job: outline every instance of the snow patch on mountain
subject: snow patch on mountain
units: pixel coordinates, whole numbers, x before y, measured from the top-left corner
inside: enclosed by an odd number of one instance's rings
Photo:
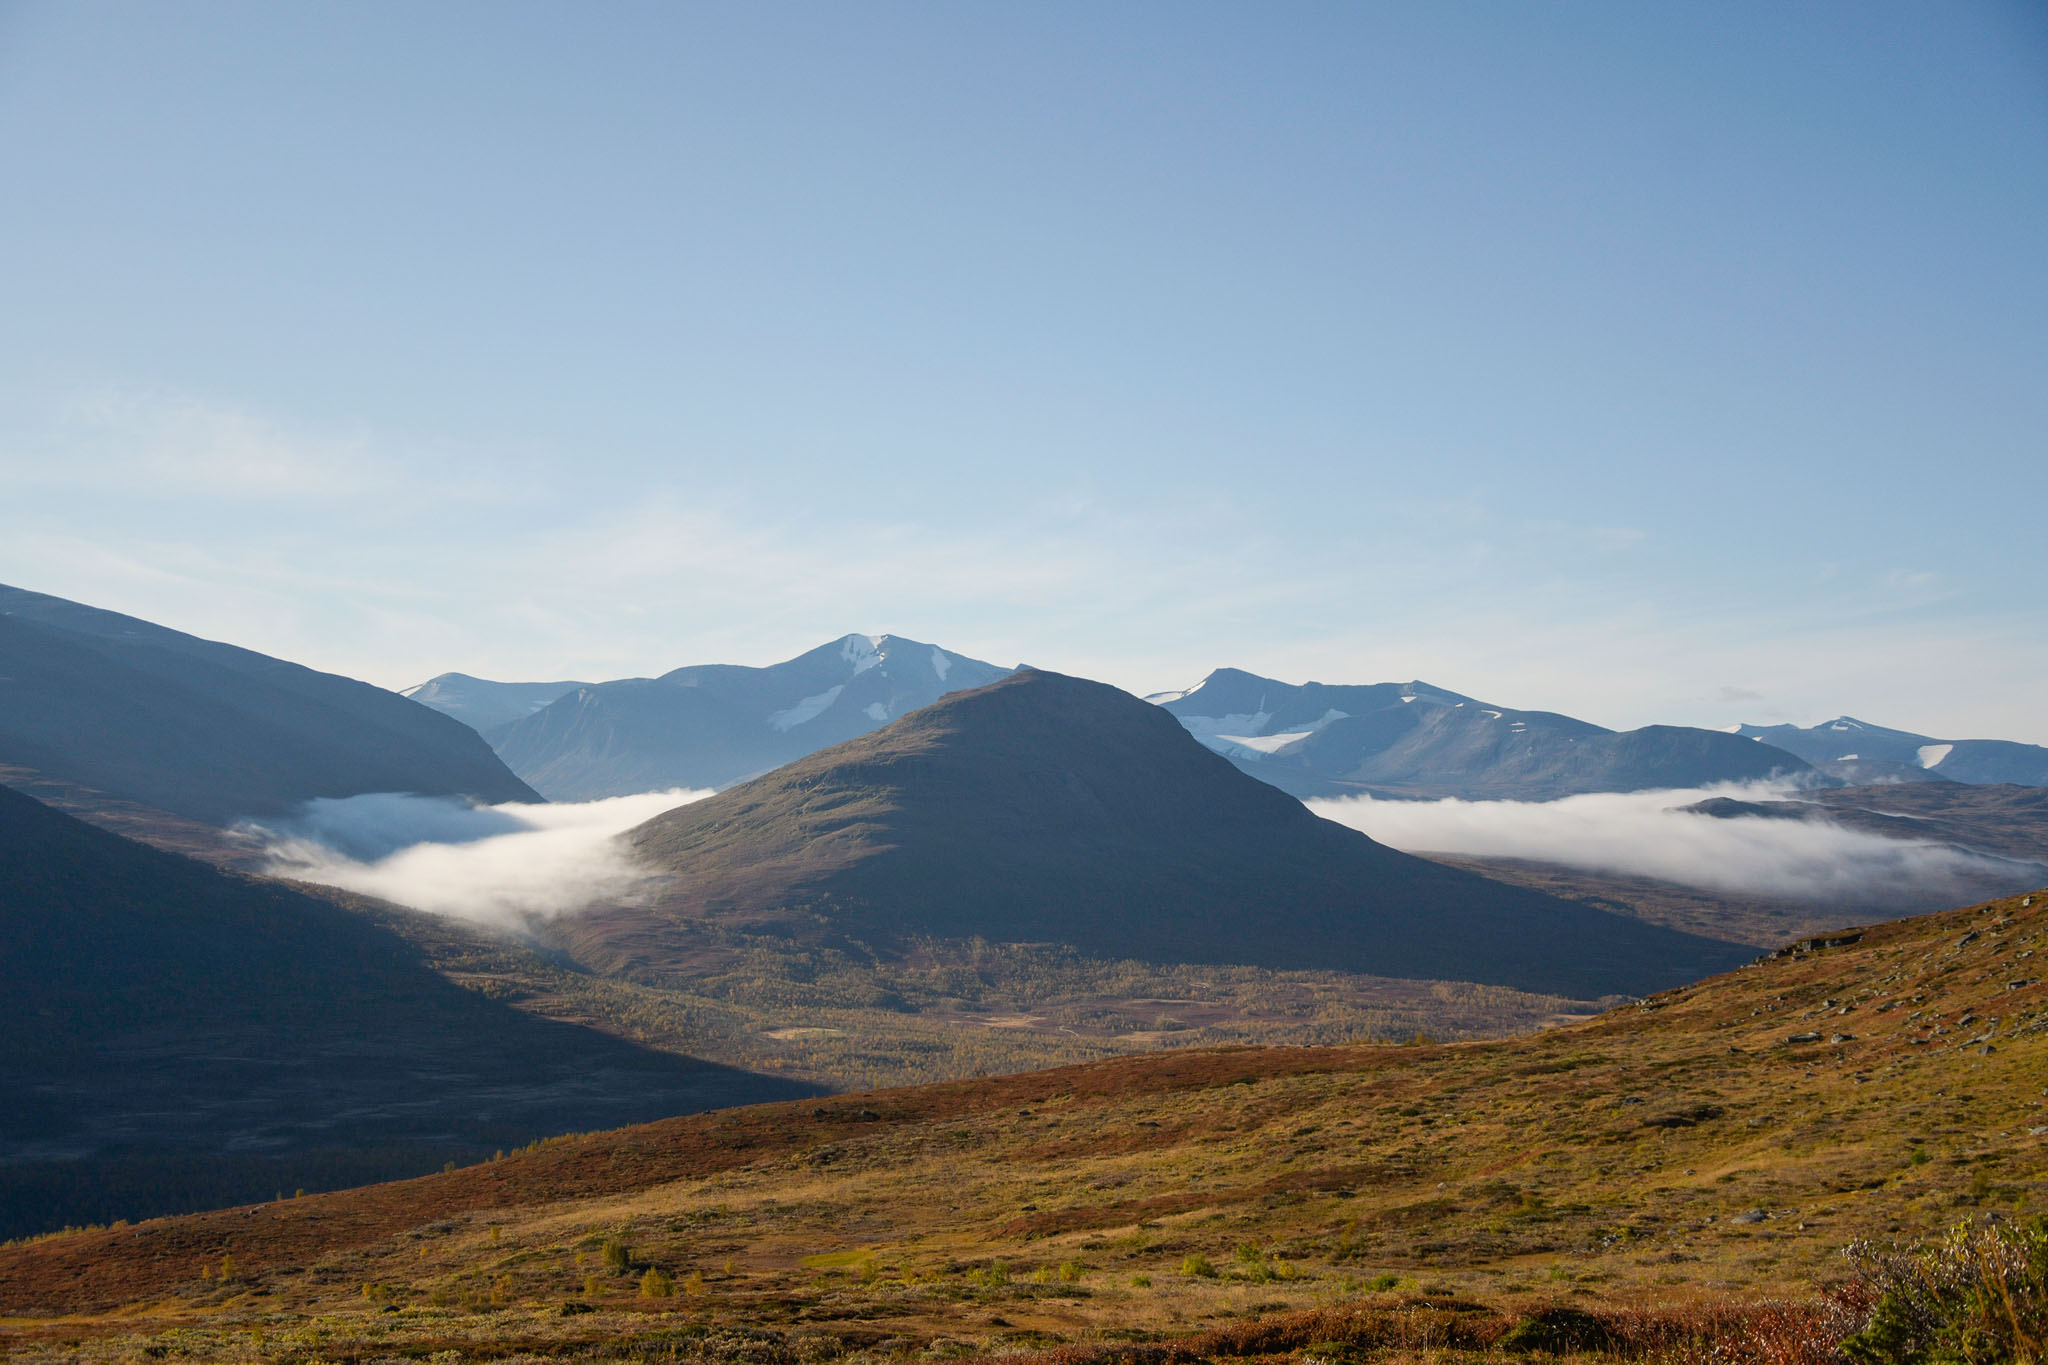
[[[849,635],[842,640],[841,657],[851,666],[855,677],[882,662],[881,647],[886,636]]]
[[[941,682],[945,681],[952,667],[952,661],[941,648],[933,647],[931,662],[934,672]]]
[[[1933,769],[1947,758],[1955,746],[1949,742],[1919,746],[1916,752],[1920,766],[1924,769]]]
[[[844,684],[839,684],[823,693],[804,698],[797,706],[772,713],[766,721],[769,726],[779,731],[785,732],[818,716],[833,704],[844,690]],[[865,670],[863,665],[856,663],[855,674]]]
[[[1256,735],[1271,719],[1271,712],[1261,711],[1254,713],[1237,713],[1218,717],[1190,716],[1178,716],[1182,724],[1196,739],[1212,748],[1217,748],[1216,740],[1229,741],[1230,736]]]
[[[1260,736],[1217,735],[1202,741],[1208,747],[1226,756],[1254,759],[1278,753],[1313,735],[1312,729]]]
[[[880,722],[885,722],[889,719],[887,706],[881,702],[868,703],[863,712],[871,719]]]

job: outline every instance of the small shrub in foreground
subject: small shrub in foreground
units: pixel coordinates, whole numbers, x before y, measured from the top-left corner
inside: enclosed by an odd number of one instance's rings
[[[1842,1355],[1863,1365],[1919,1365],[1923,1362],[1962,1365],[2039,1362],[2048,1346],[2048,1220],[2037,1219],[2024,1227],[1960,1224],[1938,1241],[1915,1248],[1853,1243],[1845,1252],[1858,1268],[1856,1287],[1871,1305],[1863,1325],[1841,1344]]]

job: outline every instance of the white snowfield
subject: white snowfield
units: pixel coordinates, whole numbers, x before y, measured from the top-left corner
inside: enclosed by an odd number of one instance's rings
[[[1261,736],[1218,735],[1201,740],[1204,744],[1218,752],[1241,757],[1260,757],[1277,753],[1311,736],[1313,731],[1306,730]]]
[[[886,722],[888,718],[888,708],[883,702],[875,702],[869,704],[864,708],[864,712],[869,718],[879,722]]]
[[[1953,744],[1944,743],[1920,746],[1916,752],[1920,766],[1924,769],[1933,769],[1946,759],[1954,748]]]
[[[885,636],[871,636],[849,635],[842,642],[841,657],[853,666],[853,672],[855,676],[882,663],[880,648]]]
[[[833,686],[827,692],[805,698],[795,707],[772,713],[767,719],[767,725],[779,731],[785,732],[816,717],[832,705],[843,691],[845,684]],[[862,671],[861,666],[856,664],[856,672]]]
[[[941,682],[945,681],[952,666],[952,661],[943,650],[934,646],[931,661],[934,672]]]
[[[1182,723],[1197,740],[1213,750],[1230,757],[1256,759],[1283,752],[1337,720],[1348,718],[1348,713],[1332,708],[1306,728],[1271,734],[1258,734],[1271,719],[1271,713],[1264,711],[1218,717],[1180,717]]]

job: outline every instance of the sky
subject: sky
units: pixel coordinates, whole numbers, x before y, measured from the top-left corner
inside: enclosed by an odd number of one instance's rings
[[[507,680],[638,676],[699,662],[771,663],[848,632],[891,633],[1157,692],[1229,665],[1293,681],[1411,680],[1617,726],[1863,719],[1940,736],[2048,740],[2048,16],[2032,3],[1058,3],[0,3],[0,579],[398,688],[450,669]]]

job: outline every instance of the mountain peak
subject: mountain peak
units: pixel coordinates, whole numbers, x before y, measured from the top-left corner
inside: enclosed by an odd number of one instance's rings
[[[716,919],[792,935],[847,935],[879,947],[929,937],[1064,943],[1092,956],[1346,970],[1598,995],[1676,982],[1739,960],[1743,951],[1504,885],[1397,852],[1309,812],[1299,801],[1242,773],[1192,738],[1170,714],[1108,684],[1025,668],[986,686],[953,694],[887,726],[640,825],[624,838],[672,879],[654,907],[621,909],[560,926],[574,954],[601,965],[631,958],[659,970],[661,942],[687,953],[685,927]]]

